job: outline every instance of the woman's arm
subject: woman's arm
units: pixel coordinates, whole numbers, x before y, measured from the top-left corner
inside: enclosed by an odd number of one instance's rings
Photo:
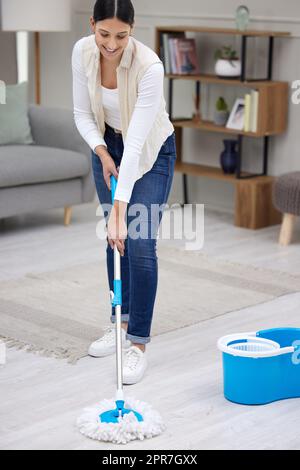
[[[98,155],[103,149],[103,156],[106,153],[107,146],[103,137],[100,133],[94,118],[91,108],[90,99],[88,91],[87,80],[82,64],[82,42],[84,37],[75,43],[72,54],[73,91],[74,120],[77,128],[80,134],[94,152],[98,146],[102,147],[97,149]]]
[[[133,189],[137,176],[139,162],[144,144],[156,118],[163,94],[164,78],[164,68],[162,63],[155,63],[150,66],[140,81],[138,88],[138,98],[130,122],[124,144],[124,150],[119,172],[118,182],[115,197],[116,201],[129,203]]]

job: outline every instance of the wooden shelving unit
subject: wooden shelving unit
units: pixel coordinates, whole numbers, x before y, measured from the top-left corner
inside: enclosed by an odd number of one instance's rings
[[[281,222],[281,214],[276,211],[272,204],[272,186],[275,178],[268,176],[268,160],[269,138],[285,132],[287,125],[288,101],[288,82],[272,81],[274,38],[290,37],[290,32],[260,31],[251,30],[243,31],[232,29],[195,27],[191,26],[158,26],[156,30],[156,53],[160,55],[161,33],[186,32],[237,35],[241,36],[241,54],[242,70],[241,77],[237,79],[223,79],[211,74],[189,75],[166,74],[169,81],[169,115],[176,130],[177,156],[176,172],[183,173],[184,203],[188,203],[187,175],[202,176],[217,179],[221,179],[235,184],[236,191],[235,212],[235,225],[247,228],[256,229],[279,223]],[[195,82],[197,94],[201,89],[201,83],[243,87],[259,90],[259,99],[258,124],[256,133],[240,131],[218,126],[208,120],[195,121],[191,119],[173,119],[173,104],[174,80],[191,80]],[[222,169],[184,162],[182,158],[182,135],[184,127],[202,131],[233,135],[237,136],[238,146],[238,162],[236,175],[225,175]],[[246,79],[247,37],[265,37],[269,42],[266,77],[262,79]],[[258,174],[247,173],[242,171],[243,137],[263,138],[263,157],[262,172]]]
[[[241,31],[236,29],[230,28],[216,28],[204,27],[190,26],[192,25],[186,26],[178,26],[158,26],[157,29],[162,32],[183,32],[190,31],[188,32],[206,33],[236,35],[250,37],[264,37],[268,38],[273,37],[290,37],[290,32],[271,31],[265,30],[251,30]]]

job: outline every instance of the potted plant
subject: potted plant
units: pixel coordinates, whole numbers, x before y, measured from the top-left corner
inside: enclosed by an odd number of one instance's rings
[[[224,98],[220,96],[216,102],[214,117],[214,123],[219,126],[225,126],[228,120],[229,116],[229,111],[228,106]]]
[[[216,75],[220,77],[225,78],[239,77],[241,74],[241,61],[240,61],[236,51],[230,46],[224,46],[216,51],[215,54],[216,65],[215,66],[215,71]]]

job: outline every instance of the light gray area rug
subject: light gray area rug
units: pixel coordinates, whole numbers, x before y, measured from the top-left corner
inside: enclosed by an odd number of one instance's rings
[[[0,283],[0,337],[6,341],[7,345],[34,351],[44,355],[65,358],[70,362],[75,362],[86,355],[89,344],[103,333],[103,328],[110,324],[110,314],[111,310],[106,269],[105,249],[98,260],[92,263],[79,265],[56,271],[39,274],[28,273],[25,277]],[[159,281],[152,330],[152,336],[158,335],[234,311],[241,310],[246,307],[260,304],[286,294],[300,291],[300,276],[222,261],[201,252],[192,252],[158,244],[157,252],[159,260]]]

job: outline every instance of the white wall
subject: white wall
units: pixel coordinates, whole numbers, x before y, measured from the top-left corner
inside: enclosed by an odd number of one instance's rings
[[[4,81],[7,84],[12,84],[16,83],[17,77],[16,47],[15,34],[10,32],[4,32],[0,31],[0,79]],[[0,27],[1,25],[1,7],[0,9]],[[1,5],[1,0],[0,1],[0,7]]]
[[[156,25],[194,25],[216,27],[234,27],[234,11],[241,1],[229,0],[211,0],[207,3],[196,0],[166,0],[162,2],[157,0],[133,0],[136,11],[136,20],[135,37],[154,49],[154,33]],[[95,1],[85,0],[73,0],[74,5],[73,20],[73,28],[71,33],[43,34],[41,39],[42,55],[42,102],[46,105],[66,107],[72,107],[71,72],[70,57],[73,43],[79,38],[90,33],[88,21]],[[289,81],[290,85],[295,79],[300,79],[300,4],[299,0],[288,0],[284,2],[277,0],[248,0],[247,4],[250,9],[253,29],[265,29],[289,31],[293,33],[293,39],[275,39],[275,46],[273,79]],[[300,107],[291,103],[289,110],[289,126],[286,134],[271,139],[269,162],[269,174],[277,175],[287,171],[300,170],[298,141],[300,114]],[[219,155],[223,148],[222,141],[226,136],[201,132],[193,130],[184,130],[184,145],[183,152],[184,160],[219,166]],[[233,210],[233,186],[229,184],[202,178],[188,177],[190,202],[197,202],[231,211]],[[228,41],[228,37],[221,36],[215,37],[205,35],[198,37],[200,65],[209,72],[213,66],[213,53],[216,46]],[[175,114],[190,114],[192,105],[193,84],[177,82],[175,88],[177,97],[174,106]],[[261,171],[260,140],[247,140],[245,160],[243,169],[251,171]],[[206,90],[207,101],[202,99],[202,109],[210,113],[216,96],[220,93],[224,94],[224,89],[210,88]],[[176,174],[170,202],[182,201],[182,175]],[[256,45],[262,56],[262,44],[257,42]],[[236,91],[234,95],[226,95],[231,102],[236,95]],[[164,95],[167,99],[167,81]],[[230,42],[237,45],[232,37]]]

